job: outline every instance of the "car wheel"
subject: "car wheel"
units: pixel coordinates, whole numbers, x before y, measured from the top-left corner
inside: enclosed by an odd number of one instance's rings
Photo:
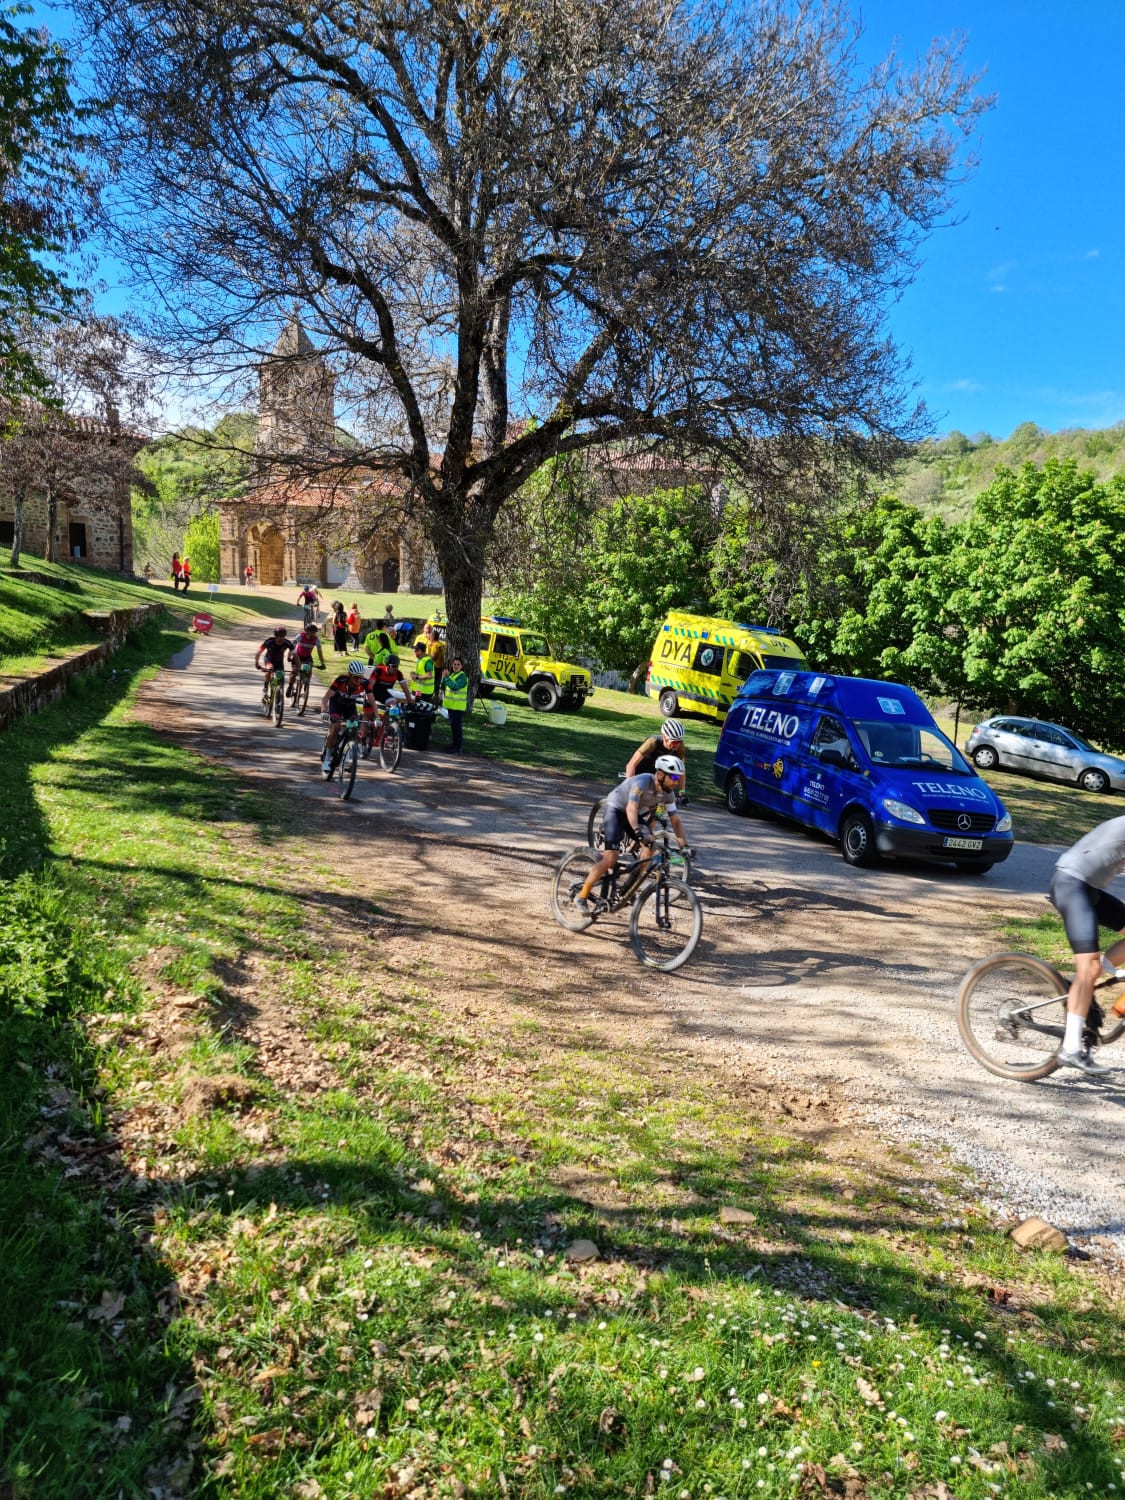
[[[735,815],[744,816],[749,813],[749,801],[746,783],[742,773],[736,770],[731,773],[727,780],[725,791],[725,802],[729,811]]]
[[[989,770],[997,768],[999,764],[999,757],[995,748],[990,745],[985,744],[979,746],[971,752],[971,758],[978,769]]]
[[[530,687],[527,695],[529,704],[535,711],[546,712],[553,710],[559,703],[559,690],[552,682],[540,680],[533,683]]]
[[[872,824],[866,814],[858,810],[854,810],[845,815],[840,827],[840,843],[843,856],[846,862],[857,867],[869,866],[874,863],[877,855]]]
[[[1078,778],[1078,784],[1085,791],[1096,794],[1104,794],[1109,788],[1110,782],[1107,773],[1095,767],[1090,767],[1081,772]]]
[[[679,707],[677,695],[674,690],[666,689],[660,693],[658,702],[661,714],[667,717],[673,717],[677,714]]]

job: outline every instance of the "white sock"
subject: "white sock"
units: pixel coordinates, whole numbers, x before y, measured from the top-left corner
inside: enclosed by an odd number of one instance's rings
[[[1068,1011],[1067,1013],[1063,1049],[1069,1053],[1076,1053],[1080,1051],[1082,1046],[1082,1035],[1085,1024],[1085,1018]]]

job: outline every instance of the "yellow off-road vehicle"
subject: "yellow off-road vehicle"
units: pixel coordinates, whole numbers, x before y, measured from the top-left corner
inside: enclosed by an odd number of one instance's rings
[[[517,619],[503,616],[481,616],[481,695],[487,697],[498,688],[524,692],[531,707],[540,711],[579,710],[594,690],[590,672],[583,667],[556,659],[547,640],[538,632],[523,628]],[[447,622],[444,614],[438,612],[427,621],[437,639],[446,640]]]

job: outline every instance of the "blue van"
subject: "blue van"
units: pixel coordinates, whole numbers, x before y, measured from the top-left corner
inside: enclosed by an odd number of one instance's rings
[[[953,861],[960,870],[980,874],[1007,858],[1013,845],[1012,820],[1002,803],[938,728],[920,698],[906,686],[887,682],[793,671],[760,670],[747,677],[727,715],[715,756],[714,776],[732,813],[744,813],[757,805],[826,832],[839,842],[846,862],[866,866],[883,854]]]

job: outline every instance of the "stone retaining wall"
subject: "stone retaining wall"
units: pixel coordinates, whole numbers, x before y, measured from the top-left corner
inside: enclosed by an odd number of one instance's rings
[[[117,651],[128,636],[156,615],[163,608],[163,604],[145,604],[116,610],[84,612],[81,619],[103,638],[96,644],[78,648],[70,655],[32,676],[4,683],[0,677],[0,731],[27,714],[36,712],[60,699],[71,679],[96,667]]]

